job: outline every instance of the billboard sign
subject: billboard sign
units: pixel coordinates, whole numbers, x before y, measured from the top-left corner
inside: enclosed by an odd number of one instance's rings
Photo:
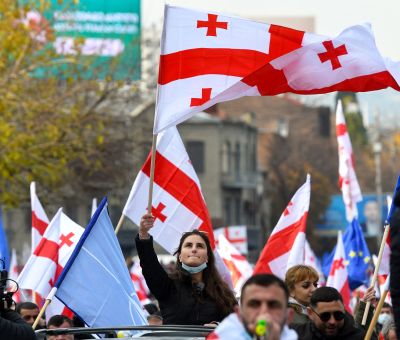
[[[367,194],[363,196],[363,201],[357,203],[359,218],[359,222],[365,234],[369,236],[378,236],[382,231],[385,219],[387,215],[388,211],[386,203],[386,200],[383,200],[383,205],[379,208],[378,199],[376,194]],[[330,204],[324,214],[321,223],[317,225],[317,230],[324,231],[330,231],[345,230],[348,224],[349,224],[346,219],[345,207],[343,201],[342,195],[332,195],[331,197]],[[379,221],[379,209],[381,209],[381,221]]]
[[[62,1],[56,0],[50,0],[49,5],[43,12],[43,16],[37,20],[45,20],[53,35],[52,42],[55,54],[61,59],[73,55],[79,55],[82,65],[87,64],[82,78],[93,79],[132,80],[140,78],[140,65],[141,61],[140,38],[141,23],[140,18],[140,0],[66,0]],[[32,17],[39,15],[34,13],[27,13]]]

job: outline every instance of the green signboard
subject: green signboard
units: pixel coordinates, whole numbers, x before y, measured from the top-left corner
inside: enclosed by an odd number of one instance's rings
[[[51,0],[50,5],[43,13],[50,25],[54,35],[53,47],[57,56],[65,58],[72,55],[79,55],[82,65],[86,63],[83,78],[92,79],[133,80],[140,78],[140,64],[141,60],[140,47],[140,0]]]

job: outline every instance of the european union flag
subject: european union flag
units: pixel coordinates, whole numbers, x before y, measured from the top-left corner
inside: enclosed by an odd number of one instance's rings
[[[356,217],[348,226],[343,236],[343,241],[346,254],[346,260],[350,289],[353,290],[364,284],[369,285],[367,272],[371,258],[361,227]],[[335,249],[333,249],[332,253],[324,257],[323,262],[323,272],[327,277],[334,257]]]

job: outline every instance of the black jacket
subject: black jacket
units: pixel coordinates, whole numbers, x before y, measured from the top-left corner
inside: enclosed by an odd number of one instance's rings
[[[35,334],[31,326],[24,321],[16,311],[12,310],[6,310],[1,313],[0,318],[0,339],[15,340],[36,340]]]
[[[300,340],[312,340],[316,339],[321,340],[327,339],[334,340],[363,340],[365,335],[365,331],[354,326],[354,322],[350,316],[346,315],[343,327],[339,331],[336,337],[332,338],[327,338],[316,328],[314,324],[311,320],[304,324],[291,324],[291,328],[295,330],[298,334]]]
[[[400,191],[396,193],[393,201],[394,209],[390,222],[390,240],[391,246],[390,269],[391,276],[390,281],[390,291],[396,328],[397,338],[400,339],[400,230],[399,232],[400,224]]]
[[[227,316],[219,311],[215,302],[208,297],[204,290],[197,290],[192,285],[190,275],[185,282],[171,279],[160,264],[154,250],[152,237],[147,240],[140,240],[138,235],[135,240],[143,275],[151,292],[158,300],[164,324],[197,325],[201,325],[215,321],[220,321]]]

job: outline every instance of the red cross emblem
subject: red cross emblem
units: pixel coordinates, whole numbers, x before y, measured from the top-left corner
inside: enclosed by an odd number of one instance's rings
[[[338,68],[342,67],[339,60],[339,56],[348,54],[347,50],[344,44],[340,45],[340,46],[335,48],[332,41],[330,40],[328,41],[324,41],[323,44],[326,49],[326,52],[320,53],[318,55],[321,62],[322,63],[327,62],[325,61],[330,61],[332,65],[332,69],[334,70]]]
[[[217,36],[217,28],[223,29],[227,30],[228,24],[228,22],[218,22],[217,19],[218,15],[212,14],[208,14],[208,21],[204,21],[200,20],[197,21],[197,28],[207,28],[207,31],[206,36]]]
[[[344,269],[345,267],[343,263],[344,258],[340,258],[333,261],[330,273],[329,272],[329,276],[334,276],[336,271],[342,268]]]
[[[63,235],[63,233],[60,237],[60,241],[59,248],[60,248],[65,244],[69,247],[74,243],[71,240],[71,239],[74,235],[75,234],[71,232],[67,235]]]
[[[190,108],[191,107],[196,106],[200,106],[209,100],[210,101],[212,88],[202,88],[202,97],[200,98],[191,98]]]
[[[167,216],[163,215],[162,212],[163,210],[166,206],[162,203],[160,202],[156,208],[152,206],[152,210],[151,210],[153,217],[154,215],[155,220],[158,219],[162,222],[164,222],[166,220]]]
[[[234,243],[242,243],[246,242],[246,240],[245,238],[241,238],[237,237],[237,236],[241,236],[239,235],[239,231],[236,231],[236,237],[236,238],[231,238],[230,235],[229,230],[228,228],[224,228],[224,232],[223,232],[225,237],[229,242],[233,244]]]
[[[290,214],[289,207],[293,206],[293,202],[292,204],[291,200],[288,204],[288,205],[285,209],[283,213],[284,216],[286,216]]]

